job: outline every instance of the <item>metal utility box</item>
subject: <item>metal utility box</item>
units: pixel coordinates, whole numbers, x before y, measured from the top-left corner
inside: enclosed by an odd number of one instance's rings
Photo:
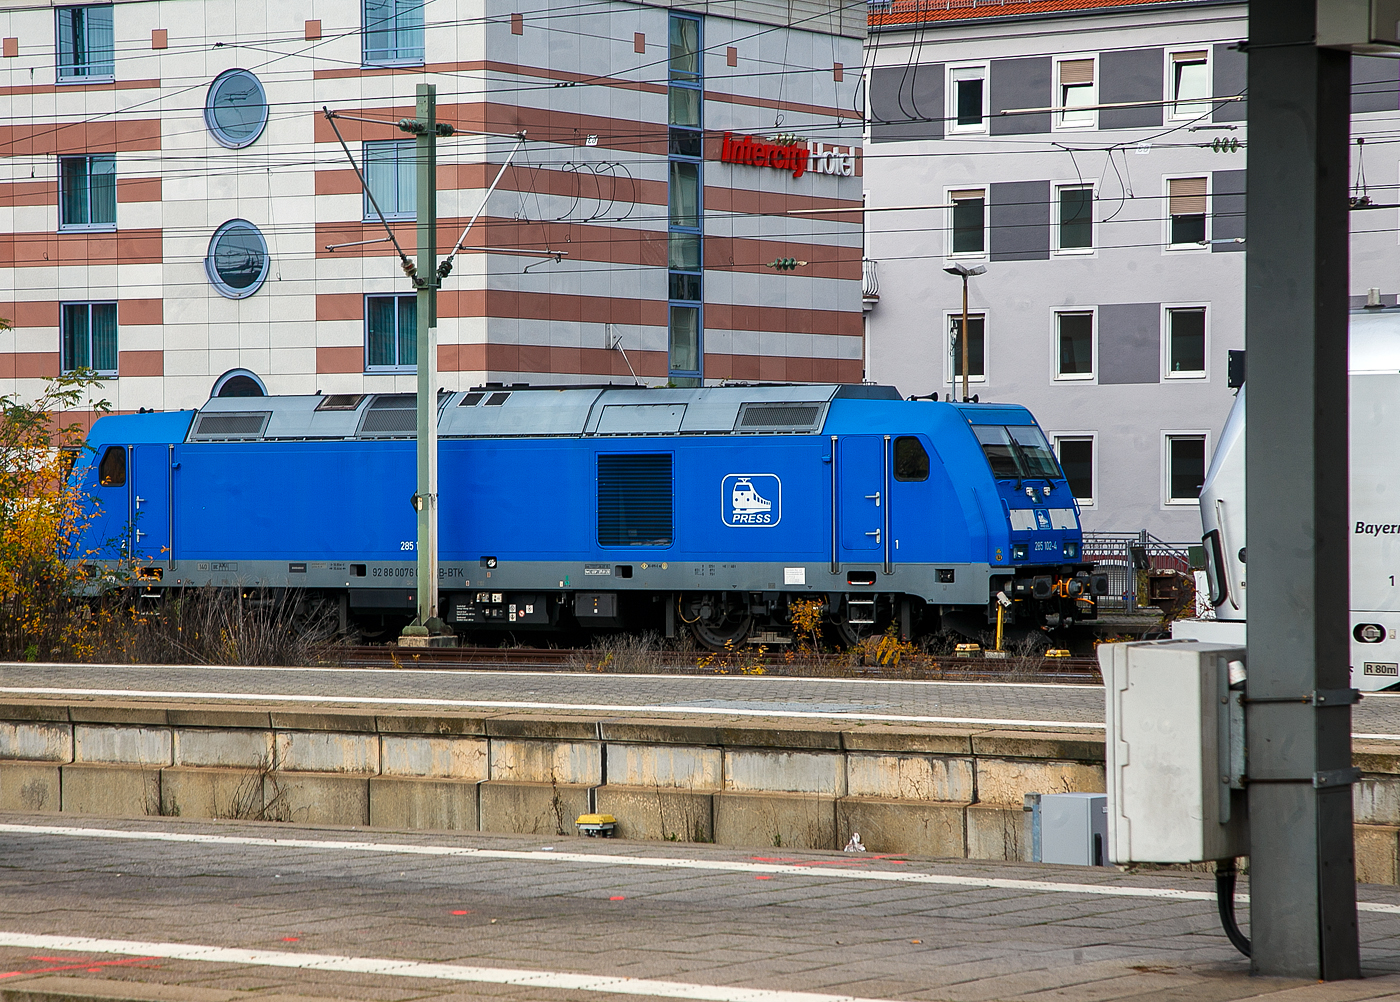
[[[1107,798],[1105,794],[1089,793],[1044,794],[1040,798],[1040,862],[1092,866],[1108,865],[1107,843],[1108,839]]]
[[[1230,688],[1232,663],[1240,679],[1244,675],[1245,648],[1183,640],[1100,645],[1098,655],[1105,685],[1108,858],[1113,862],[1190,863],[1248,855],[1245,786],[1243,691]]]

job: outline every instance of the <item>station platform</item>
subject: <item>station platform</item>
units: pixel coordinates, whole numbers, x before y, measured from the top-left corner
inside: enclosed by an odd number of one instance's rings
[[[1206,874],[925,859],[915,856],[666,844],[534,835],[359,830],[325,826],[149,819],[69,819],[9,813],[0,824],[0,997],[17,1002],[261,1002],[497,998],[558,1002],[630,996],[745,1002],[1073,1000],[1367,1000],[1400,996],[1400,888],[1359,887],[1364,980],[1326,984],[1254,977],[1218,928],[1212,878]]]

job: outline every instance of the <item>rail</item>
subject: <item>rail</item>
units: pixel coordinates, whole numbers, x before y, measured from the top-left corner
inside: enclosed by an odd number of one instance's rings
[[[329,648],[319,659],[319,664],[394,669],[488,670],[599,673],[681,674],[699,676],[759,675],[785,677],[831,677],[947,681],[1061,682],[1071,684],[1101,684],[1096,658],[1051,658],[1035,655],[1011,655],[1005,658],[910,655],[890,663],[857,663],[847,654],[796,656],[787,653],[741,649],[731,652],[534,648],[511,647],[403,648],[392,646],[358,646]]]

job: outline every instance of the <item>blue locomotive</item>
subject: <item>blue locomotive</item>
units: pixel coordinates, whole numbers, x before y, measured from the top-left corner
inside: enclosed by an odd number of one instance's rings
[[[974,636],[987,630],[1001,604],[1006,622],[1023,630],[1093,619],[1107,581],[1083,561],[1077,508],[1049,445],[1028,410],[1016,405],[904,401],[892,387],[861,385],[757,385],[678,389],[516,385],[439,394],[441,617],[459,633],[588,629],[691,631],[702,645],[786,640],[792,601],[815,598],[845,642],[894,626],[907,638],[949,630]],[[198,410],[103,417],[95,424],[74,474],[101,506],[76,549],[89,564],[125,561],[152,597],[186,587],[298,588],[338,607],[343,622],[367,635],[395,633],[415,608],[414,397],[411,393],[214,398]]]

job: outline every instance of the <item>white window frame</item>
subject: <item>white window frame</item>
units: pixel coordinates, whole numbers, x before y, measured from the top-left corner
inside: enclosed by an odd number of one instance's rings
[[[1161,370],[1163,374],[1163,380],[1179,381],[1183,380],[1199,382],[1209,380],[1212,313],[1211,304],[1199,302],[1163,303],[1161,318]],[[1171,315],[1173,311],[1201,310],[1205,313],[1203,355],[1203,370],[1174,373],[1171,369]]]
[[[1171,497],[1171,469],[1170,446],[1171,440],[1175,438],[1199,438],[1203,440],[1203,455],[1205,468],[1208,472],[1211,456],[1211,442],[1209,429],[1173,429],[1161,431],[1160,445],[1161,459],[1160,468],[1162,508],[1199,507],[1199,498],[1179,499]]]
[[[962,319],[962,311],[958,309],[944,311],[944,349],[945,383],[949,386],[961,386],[962,377],[956,373],[956,368],[953,358],[953,336],[952,331],[953,321]],[[984,384],[988,381],[990,366],[990,357],[987,332],[988,320],[987,310],[984,308],[968,309],[969,326],[974,319],[981,318],[984,326],[983,345],[983,375],[969,374],[969,384]]]
[[[1075,502],[1080,509],[1096,507],[1100,485],[1098,472],[1099,460],[1099,451],[1097,441],[1097,433],[1092,431],[1076,432],[1055,433],[1051,436],[1057,461],[1061,460],[1060,448],[1062,441],[1089,441],[1091,445],[1091,487],[1095,495],[1087,499],[1075,498]]]
[[[1097,382],[1099,337],[1097,307],[1060,307],[1052,310],[1051,321],[1051,377],[1053,382],[1068,383],[1092,383]],[[1088,315],[1091,319],[1091,372],[1087,374],[1062,374],[1060,370],[1059,335],[1060,317],[1067,314]]]
[[[944,204],[948,206],[945,230],[945,257],[949,260],[987,260],[989,253],[989,185],[982,183],[946,187],[944,191]],[[981,191],[983,206],[982,229],[982,249],[978,251],[953,251],[954,229],[954,193],[970,192]]]
[[[1176,173],[1163,176],[1161,184],[1162,226],[1162,241],[1164,253],[1178,254],[1191,253],[1210,253],[1213,230],[1213,215],[1211,211],[1213,195],[1213,178],[1210,171]],[[1170,200],[1170,181],[1174,179],[1189,179],[1203,177],[1205,181],[1205,221],[1204,244],[1193,242],[1175,244],[1171,242],[1172,232],[1172,218]]]
[[[1211,46],[1207,44],[1203,48],[1199,46],[1181,46],[1169,49],[1165,53],[1164,87],[1166,91],[1164,95],[1168,121],[1190,121],[1210,115],[1214,107],[1210,100],[1213,87],[1213,63]],[[1176,89],[1175,55],[1203,51],[1206,57],[1204,61],[1207,86],[1207,94],[1205,100],[1189,102],[1195,104],[1201,104],[1205,106],[1204,112],[1197,111],[1184,113],[1177,110],[1179,102]]]
[[[1097,213],[1093,213],[1091,220],[1091,246],[1086,248],[1061,248],[1060,230],[1061,226],[1060,205],[1060,192],[1069,189],[1083,189],[1091,192],[1091,212],[1096,208],[1098,185],[1097,179],[1070,179],[1052,183],[1053,200],[1051,209],[1052,213],[1052,254],[1058,256],[1096,256],[1099,246],[1099,221]]]
[[[990,103],[989,98],[989,64],[985,62],[949,64],[946,71],[945,134],[952,135],[974,135],[987,134],[989,130]],[[975,126],[958,125],[957,120],[957,83],[961,79],[980,79],[982,83],[982,111],[981,122]]]
[[[1099,104],[1097,91],[1099,67],[1097,53],[1087,53],[1079,55],[1056,57],[1053,68],[1054,107],[1065,108],[1065,88],[1060,82],[1061,63],[1089,61],[1093,64],[1092,78],[1091,83],[1087,85],[1090,106]],[[1098,110],[1087,111],[1088,120],[1083,122],[1066,122],[1063,111],[1054,114],[1054,131],[1090,131],[1098,129]]]

